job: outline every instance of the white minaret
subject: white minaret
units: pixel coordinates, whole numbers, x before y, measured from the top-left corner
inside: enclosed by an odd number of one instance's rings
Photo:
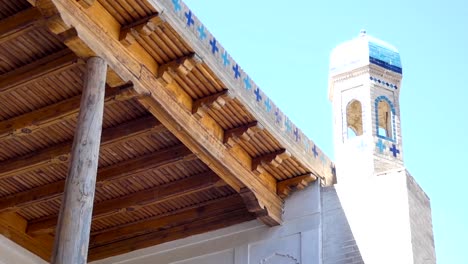
[[[400,121],[399,95],[402,76],[402,68],[399,54],[395,47],[387,43],[367,35],[365,31],[361,31],[360,35],[356,38],[340,45],[334,49],[331,55],[329,89],[329,98],[333,104],[334,118],[334,128],[335,152],[337,168],[338,181],[346,179],[340,171],[355,171],[360,173],[359,177],[369,177],[375,173],[403,167],[403,157]],[[361,170],[365,167],[366,171]]]
[[[402,77],[402,66],[399,53],[394,46],[368,35],[362,30],[359,36],[336,47],[331,53],[329,84],[329,97],[333,105],[334,123],[334,138],[337,176],[336,193],[339,203],[337,209],[342,210],[344,218],[336,219],[337,227],[348,224],[350,231],[332,232],[336,228],[324,223],[326,227],[325,238],[334,245],[338,245],[337,252],[352,244],[349,239],[353,241],[363,262],[372,264],[399,263],[435,263],[435,256],[429,199],[404,167],[400,118],[399,96]],[[332,207],[327,213],[334,212]]]

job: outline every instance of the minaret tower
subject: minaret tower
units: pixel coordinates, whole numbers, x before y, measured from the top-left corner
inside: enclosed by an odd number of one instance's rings
[[[333,104],[335,135],[335,153],[338,173],[345,170],[348,176],[352,170],[358,174],[351,180],[368,177],[376,173],[403,167],[403,159],[401,130],[400,123],[399,95],[402,76],[402,68],[399,54],[395,47],[385,42],[367,35],[365,31],[361,31],[360,35],[356,38],[340,45],[334,49],[331,56],[329,90],[329,98]],[[338,181],[347,179],[338,177]]]
[[[435,263],[435,255],[429,198],[404,167],[399,100],[402,76],[402,66],[399,53],[396,48],[385,42],[368,35],[362,30],[359,36],[336,47],[331,54],[329,85],[329,97],[333,105],[334,132],[337,184],[323,191],[322,207],[328,219],[334,219],[323,223],[324,249],[324,264],[336,263],[333,257],[344,258],[351,255],[353,263],[389,264],[400,263]]]

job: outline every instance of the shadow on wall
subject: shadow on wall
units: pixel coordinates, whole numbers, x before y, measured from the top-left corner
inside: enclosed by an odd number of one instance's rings
[[[321,189],[322,209],[322,252],[323,264],[342,263],[364,264],[357,244],[344,211],[336,190],[334,186],[324,187]]]

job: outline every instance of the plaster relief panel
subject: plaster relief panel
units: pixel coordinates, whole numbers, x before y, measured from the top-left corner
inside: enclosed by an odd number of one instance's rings
[[[254,264],[297,264],[301,263],[300,255],[301,249],[301,237],[299,233],[285,237],[264,241],[263,241],[250,245],[249,250],[249,263]]]
[[[293,256],[281,254],[280,253],[276,253],[271,256],[262,260],[260,264],[300,264],[300,262],[295,258]]]

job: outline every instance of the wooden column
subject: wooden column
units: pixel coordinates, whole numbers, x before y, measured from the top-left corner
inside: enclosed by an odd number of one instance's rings
[[[107,67],[106,62],[101,58],[97,57],[93,57],[87,60],[87,68],[81,101],[77,127],[71,153],[71,160],[68,173],[65,184],[65,188],[58,223],[51,263],[58,264],[83,264],[87,262],[87,257],[92,215],[97,170],[102,126],[106,73]]]

